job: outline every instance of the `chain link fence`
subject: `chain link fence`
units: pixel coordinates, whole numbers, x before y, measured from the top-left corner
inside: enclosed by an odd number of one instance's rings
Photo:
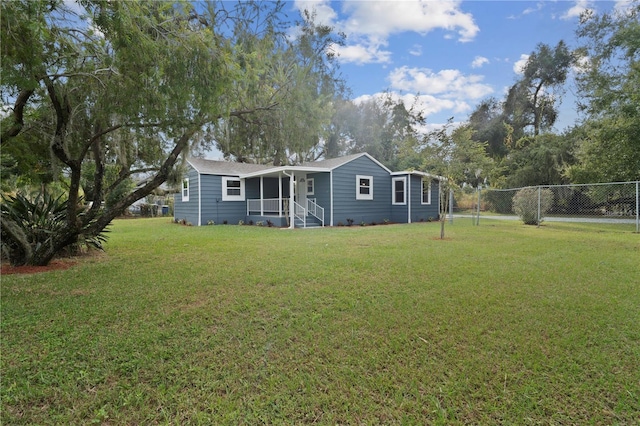
[[[482,218],[506,218],[522,220],[526,223],[539,225],[543,221],[587,222],[635,225],[635,231],[640,233],[640,181],[611,183],[570,185],[554,185],[504,189],[481,188],[471,192],[467,191],[455,197],[454,213],[473,217],[478,224]]]

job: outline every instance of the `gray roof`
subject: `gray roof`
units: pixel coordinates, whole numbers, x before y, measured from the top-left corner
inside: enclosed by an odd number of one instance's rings
[[[266,175],[269,173],[279,173],[284,170],[298,170],[321,169],[324,171],[332,170],[363,156],[366,156],[390,173],[392,172],[381,163],[367,153],[358,153],[340,157],[311,162],[306,162],[298,166],[282,166],[278,167],[271,165],[267,165],[210,160],[195,158],[189,158],[188,162],[195,168],[197,172],[202,174],[225,175],[241,176],[242,175],[250,175],[251,177],[259,175]],[[412,173],[408,171],[403,172],[395,172],[395,174],[402,173]]]
[[[231,175],[238,175],[265,170],[272,168],[274,166],[246,163],[242,163],[226,161],[220,161],[195,158],[190,158],[187,160],[200,174]]]
[[[311,162],[302,163],[302,166],[307,167],[313,167],[322,168],[333,169],[349,162],[361,156],[366,155],[365,153],[357,153],[359,154],[354,154],[340,157]]]

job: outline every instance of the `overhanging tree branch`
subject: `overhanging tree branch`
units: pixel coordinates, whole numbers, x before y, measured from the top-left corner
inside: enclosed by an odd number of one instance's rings
[[[24,109],[29,99],[34,93],[34,89],[22,89],[18,95],[14,104],[13,114],[14,121],[12,125],[0,133],[0,145],[7,141],[7,140],[16,136],[22,131],[24,124]]]

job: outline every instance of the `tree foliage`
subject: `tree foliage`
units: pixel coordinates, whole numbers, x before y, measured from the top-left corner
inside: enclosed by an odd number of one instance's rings
[[[577,34],[584,43],[581,50],[583,57],[584,71],[578,78],[581,106],[587,115],[576,151],[580,163],[569,169],[569,175],[575,182],[600,181],[623,181],[640,179],[640,79],[640,1],[633,1],[627,10],[600,15],[584,14]]]
[[[422,136],[422,129],[426,123],[426,119],[415,103],[408,107],[403,100],[395,97],[388,91],[379,96],[375,96],[357,103],[350,101],[341,103],[339,109],[340,113],[335,115],[332,121],[333,133],[331,137],[336,147],[336,155],[368,152],[388,167],[393,169],[398,167],[402,157],[400,154],[404,146],[414,146]]]
[[[563,85],[566,80],[569,70],[574,61],[574,56],[562,39],[554,48],[542,43],[538,45],[536,50],[530,55],[524,67],[521,79],[509,89],[504,106],[504,110],[507,121],[514,128],[514,135],[517,139],[526,135],[528,128],[535,137],[543,131],[550,129],[554,124],[557,118],[557,105],[560,99]]]
[[[1,147],[12,154],[23,152],[30,141],[46,142],[53,169],[68,180],[64,225],[53,233],[50,244],[33,248],[38,263],[45,264],[63,248],[75,243],[81,234],[97,235],[126,207],[149,194],[172,175],[181,155],[189,149],[202,148],[207,141],[202,136],[222,119],[246,116],[271,109],[278,102],[261,96],[258,103],[242,104],[249,98],[236,96],[239,82],[266,76],[244,65],[241,60],[255,54],[248,45],[236,44],[232,33],[269,32],[278,24],[278,6],[267,9],[260,3],[241,2],[234,8],[225,3],[194,4],[185,2],[112,2],[81,0],[80,7],[72,9],[63,1],[27,1],[2,2],[1,19],[3,70],[2,101],[13,105],[11,113],[2,120]],[[88,163],[93,165],[92,205],[85,209],[81,202],[83,173]],[[142,172],[149,177],[140,185],[123,191],[122,184]],[[4,230],[16,230],[10,216],[1,215],[3,237],[11,238]],[[19,235],[13,242],[21,244],[27,239]],[[113,201],[104,208],[102,202],[106,199]],[[258,10],[262,20],[253,21]]]
[[[421,162],[418,169],[444,178],[441,182],[440,194],[441,238],[445,236],[445,222],[444,218],[449,202],[450,191],[459,189],[465,184],[469,184],[475,187],[483,181],[484,177],[490,175],[494,164],[492,159],[486,154],[486,144],[472,140],[473,130],[468,126],[462,126],[454,128],[450,119],[447,124],[439,129],[429,132],[414,145],[404,151],[404,155],[408,157],[410,162],[418,158]]]
[[[250,72],[251,77],[236,84],[236,98],[244,100],[245,104],[259,105],[277,101],[277,106],[259,116],[251,117],[240,116],[221,119],[213,137],[216,141],[217,147],[227,158],[242,162],[269,163],[280,165],[315,160],[325,153],[321,143],[327,132],[334,110],[333,99],[339,96],[344,89],[343,82],[340,78],[332,46],[343,42],[341,36],[334,33],[331,27],[316,24],[314,14],[305,12],[303,21],[298,24],[296,36],[291,39],[273,31],[257,35],[242,28],[236,35],[239,44],[248,46],[246,50],[254,53],[242,60],[245,73]]]

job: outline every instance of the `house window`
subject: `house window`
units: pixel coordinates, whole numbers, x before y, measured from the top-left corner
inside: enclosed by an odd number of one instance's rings
[[[313,178],[309,178],[308,180],[307,178],[307,195],[314,195],[314,180]]]
[[[244,181],[238,178],[232,177],[222,177],[222,201],[245,201],[244,190]]]
[[[189,178],[184,178],[182,184],[182,201],[185,202],[189,201]]]
[[[392,178],[392,198],[393,196],[392,204],[397,205],[406,205],[406,199],[405,195],[406,189],[406,178],[404,177]]]
[[[369,176],[357,175],[356,178],[356,200],[373,200],[373,177]]]
[[[431,180],[427,179],[428,178],[423,178],[422,181],[422,197],[421,204],[431,204]]]

